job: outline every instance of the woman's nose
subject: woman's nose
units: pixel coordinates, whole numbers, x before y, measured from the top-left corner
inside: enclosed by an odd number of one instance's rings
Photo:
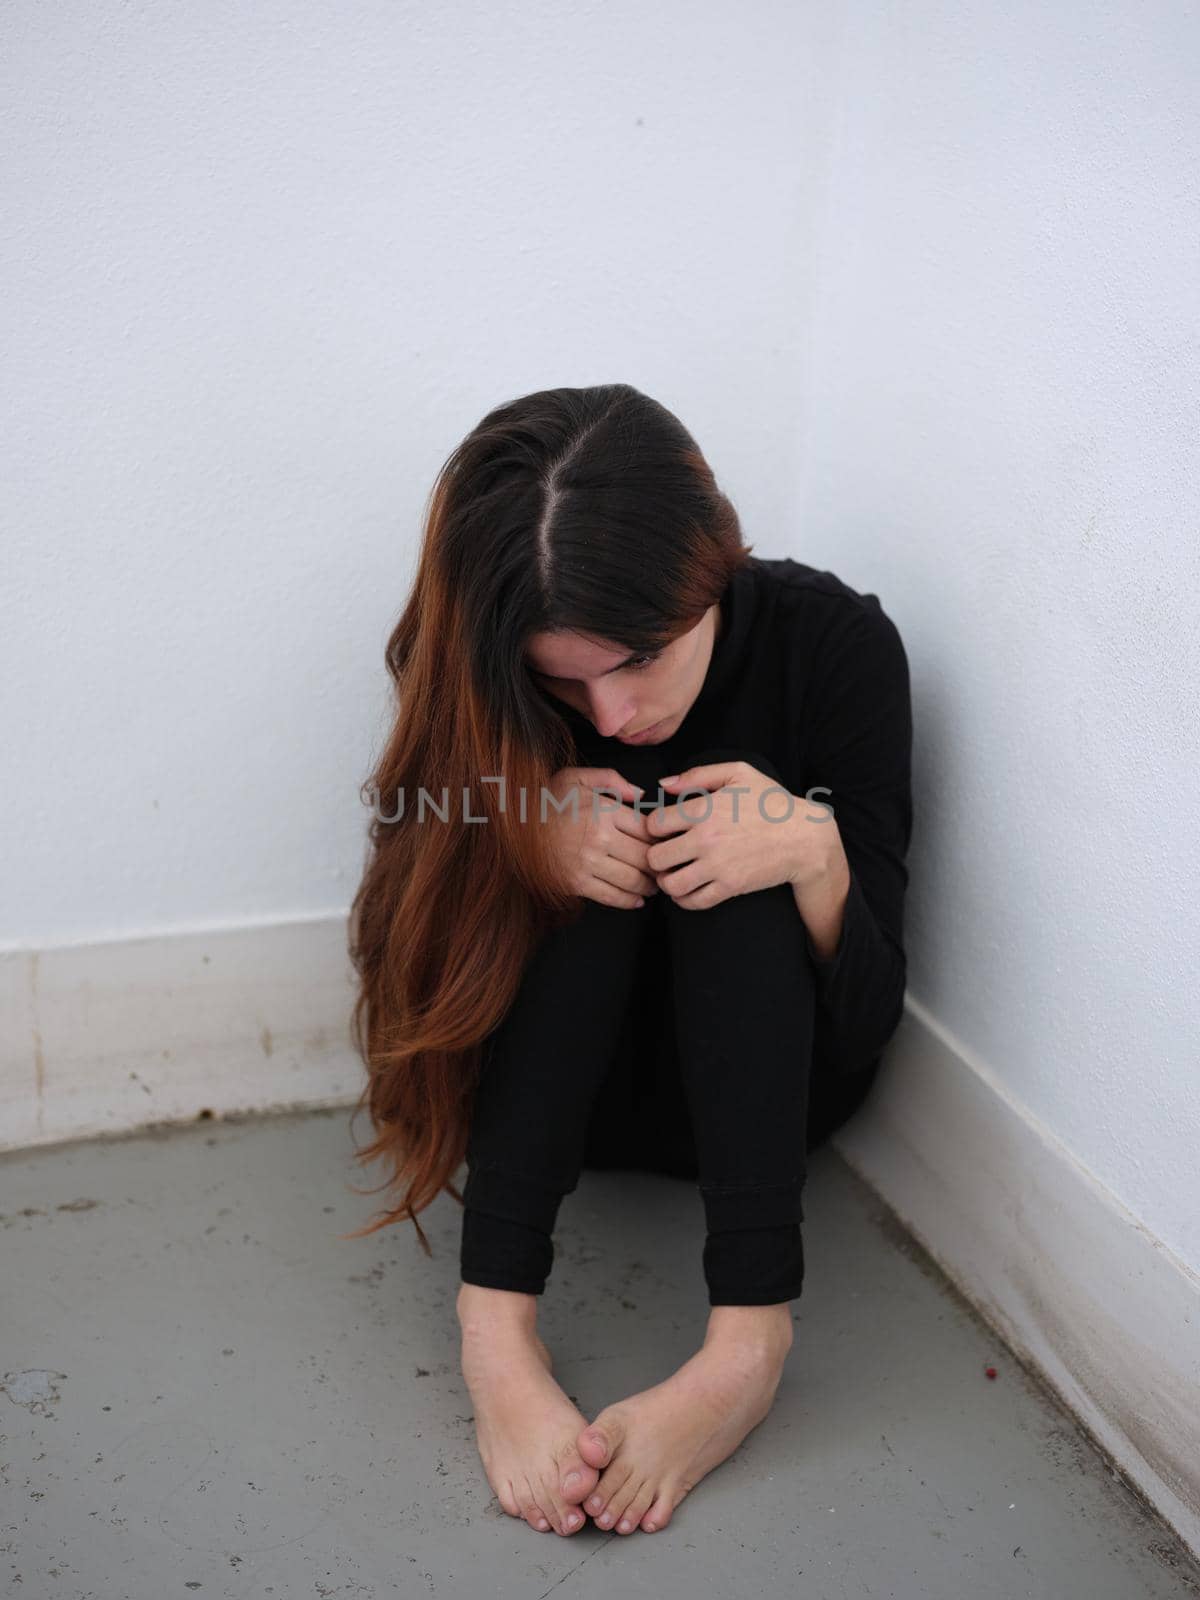
[[[627,695],[614,691],[609,693],[602,689],[592,691],[589,697],[589,714],[601,737],[611,737],[629,725],[634,719],[635,711]]]

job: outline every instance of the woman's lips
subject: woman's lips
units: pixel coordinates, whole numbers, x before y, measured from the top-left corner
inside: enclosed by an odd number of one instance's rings
[[[626,736],[618,736],[622,742],[631,743],[640,743],[645,741],[664,725],[665,719],[661,719],[635,734]]]

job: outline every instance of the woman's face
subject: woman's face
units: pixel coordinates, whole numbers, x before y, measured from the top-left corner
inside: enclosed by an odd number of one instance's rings
[[[695,627],[677,637],[654,655],[632,654],[623,648],[568,632],[541,632],[530,637],[524,655],[536,683],[589,719],[602,737],[614,737],[629,744],[657,744],[668,738],[682,722],[704,683],[721,619],[720,606],[714,603]]]

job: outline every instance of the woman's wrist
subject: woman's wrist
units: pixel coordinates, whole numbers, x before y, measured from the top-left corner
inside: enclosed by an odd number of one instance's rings
[[[799,811],[795,818],[799,827],[809,831],[797,835],[803,846],[788,877],[798,910],[804,922],[817,958],[825,962],[832,958],[838,947],[844,920],[844,911],[851,881],[850,867],[835,822],[812,823]],[[821,857],[814,863],[813,828],[819,828],[828,837],[823,841]]]

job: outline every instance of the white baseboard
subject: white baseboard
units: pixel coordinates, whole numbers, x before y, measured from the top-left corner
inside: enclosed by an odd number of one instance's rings
[[[1200,1278],[1158,1241],[909,996],[903,1019],[867,1104],[832,1142],[1016,1352],[1040,1372],[1194,1553],[1200,1546]],[[0,1149],[13,1150],[213,1115],[353,1104],[365,1075],[348,1033],[354,990],[343,915],[302,921],[0,955]]]
[[[1200,1277],[1158,1240],[977,1062],[912,997],[867,1103],[831,1141],[1016,1353],[1039,1372],[1194,1554],[1200,1554]]]
[[[346,950],[345,915],[258,926],[0,954],[0,1149],[14,1149],[134,1130],[156,1122],[192,1120],[207,1108],[217,1115],[353,1103],[366,1077],[349,1035],[353,972]]]

